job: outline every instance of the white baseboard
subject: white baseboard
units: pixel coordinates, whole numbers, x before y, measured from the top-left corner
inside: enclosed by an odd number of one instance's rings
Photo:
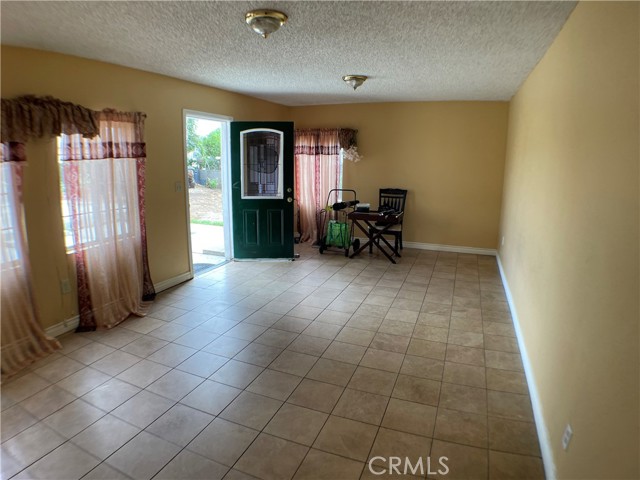
[[[497,261],[502,281],[513,320],[516,335],[522,358],[526,378],[531,400],[534,417],[540,445],[545,474],[547,480],[556,480],[557,476],[553,455],[549,433],[544,418],[543,409],[537,387],[533,371],[524,341],[522,330],[516,308],[499,254],[497,254]]]
[[[416,242],[411,242],[403,241],[403,247],[425,250],[429,250],[449,252],[481,255],[496,256],[497,253],[496,249],[492,249],[472,247],[449,245],[435,244]]]
[[[154,284],[155,291],[158,293],[180,284],[185,282],[194,278],[191,272],[187,272],[163,281]]]
[[[490,249],[473,247],[449,245],[435,244],[403,241],[403,247],[424,250],[440,251],[449,252],[480,255],[497,256],[497,249]],[[363,243],[369,240],[365,237],[356,237]]]
[[[72,331],[76,329],[79,323],[79,316],[78,315],[51,326],[46,329],[45,332],[48,336],[53,337],[58,337],[63,334]]]

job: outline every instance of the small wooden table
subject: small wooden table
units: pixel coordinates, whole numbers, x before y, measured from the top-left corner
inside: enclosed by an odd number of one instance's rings
[[[400,253],[387,240],[384,235],[392,226],[400,223],[403,217],[403,212],[392,214],[386,214],[375,211],[365,212],[355,211],[348,214],[348,218],[352,221],[353,225],[357,227],[366,234],[368,241],[352,254],[349,258],[352,258],[371,245],[375,245],[392,263],[396,263],[393,256],[401,257]],[[390,249],[389,253],[380,243],[381,241]]]

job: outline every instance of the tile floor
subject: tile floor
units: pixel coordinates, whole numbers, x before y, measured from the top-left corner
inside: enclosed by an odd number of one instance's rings
[[[494,257],[406,249],[397,266],[374,254],[352,259],[302,246],[299,261],[282,263],[231,263],[159,295],[148,317],[131,319],[111,331],[65,335],[62,349],[2,386],[2,478],[85,479],[301,479],[308,478],[341,479],[376,478],[366,464],[372,457],[408,457],[414,466],[421,457],[427,478],[544,478],[544,473],[527,387],[512,323]],[[447,457],[448,475],[438,475],[438,458]],[[389,467],[388,463],[377,458],[373,468],[377,472]],[[431,472],[427,472],[427,457],[431,457]]]

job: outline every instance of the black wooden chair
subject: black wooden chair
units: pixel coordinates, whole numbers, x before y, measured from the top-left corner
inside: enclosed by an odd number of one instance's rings
[[[379,190],[379,200],[378,211],[386,211],[394,213],[404,212],[405,208],[407,193],[408,191],[404,189],[392,188],[383,188]],[[394,225],[383,234],[386,235],[394,236],[395,242],[395,250],[403,249],[402,234],[403,223],[401,222],[396,225]],[[371,254],[372,252],[373,244],[368,247]]]

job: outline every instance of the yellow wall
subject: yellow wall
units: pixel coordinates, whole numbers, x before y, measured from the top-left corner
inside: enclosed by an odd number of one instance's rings
[[[639,478],[639,372],[638,365],[639,317],[639,112],[639,3],[587,2],[578,5],[550,49],[511,102],[501,230],[506,242],[499,252],[516,308],[533,376],[530,380],[537,388],[558,478]],[[561,449],[561,439],[566,424],[570,422],[574,433],[568,452]]]
[[[49,95],[96,109],[109,107],[127,111],[142,111],[147,113],[145,133],[148,157],[147,180],[147,220],[149,256],[152,279],[157,283],[188,272],[187,223],[184,192],[175,192],[175,182],[184,182],[182,109],[189,109],[230,116],[237,120],[288,120],[288,108],[264,101],[163,76],[85,59],[40,51],[2,46],[1,94],[4,99],[24,94]],[[60,295],[60,279],[75,277],[75,271],[65,257],[60,217],[57,169],[55,155],[55,140],[45,140],[28,145],[29,163],[25,180],[25,204],[36,301],[45,328],[76,315],[76,300],[74,294]]]
[[[507,102],[425,102],[421,103],[388,103],[298,107],[291,110],[297,128],[314,127],[347,127],[358,129],[358,149],[365,159],[357,163],[345,162],[344,187],[355,189],[361,201],[378,205],[378,188],[387,187],[405,188],[409,190],[404,227],[404,241],[496,249],[501,203],[508,106]]]

